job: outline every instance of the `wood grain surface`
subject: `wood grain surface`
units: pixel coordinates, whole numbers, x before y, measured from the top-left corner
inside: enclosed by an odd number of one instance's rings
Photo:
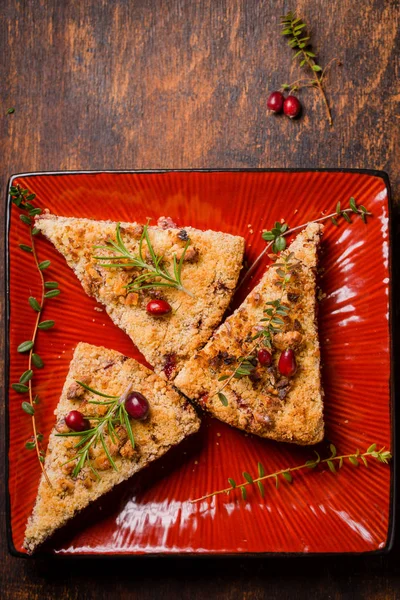
[[[291,3],[280,0],[4,0],[0,1],[0,123],[1,149],[0,188],[5,199],[6,182],[11,173],[43,170],[232,167],[355,167],[385,169],[390,175],[395,200],[400,198],[399,24],[399,0],[295,0]],[[15,600],[135,598],[228,599],[350,598],[384,599],[400,598],[400,542],[388,556],[338,557],[311,559],[194,559],[92,560],[24,560],[9,556],[6,543],[5,488],[2,484],[0,502],[0,597]],[[300,93],[305,112],[298,122],[266,113],[266,95],[281,83],[298,77],[299,71],[279,34],[279,16],[290,8],[298,11],[311,25],[322,65],[337,56],[344,66],[332,68],[327,86],[335,127],[328,127],[322,104],[313,89]],[[4,482],[4,399],[0,404],[1,478]],[[4,253],[4,235],[1,231],[0,252]],[[15,113],[6,115],[7,108],[15,106]],[[0,297],[3,317],[5,297]],[[5,203],[1,202],[2,223]]]

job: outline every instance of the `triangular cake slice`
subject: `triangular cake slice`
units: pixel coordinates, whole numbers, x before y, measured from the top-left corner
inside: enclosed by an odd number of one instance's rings
[[[304,445],[317,443],[322,440],[324,432],[323,415],[323,396],[320,374],[320,354],[317,326],[316,273],[318,248],[323,227],[312,222],[301,232],[273,266],[269,267],[259,283],[235,312],[217,330],[203,349],[187,363],[174,381],[174,385],[190,398],[198,402],[215,417],[233,426],[263,437]],[[241,365],[246,376],[231,377],[239,365],[239,359],[251,355],[250,362]],[[263,334],[266,330],[270,331],[272,347],[268,347],[268,337]],[[282,286],[283,277],[291,272],[290,279]]]
[[[161,264],[174,276],[174,255],[178,265],[183,252],[188,244],[181,267],[181,280],[184,287],[189,293],[171,287],[145,288],[138,293],[127,287],[146,271],[142,269],[103,266],[110,261],[96,259],[94,255],[113,256],[112,250],[94,247],[116,241],[116,223],[109,221],[97,221],[86,219],[61,217],[46,213],[36,218],[36,225],[64,256],[81,282],[86,293],[104,304],[108,313],[116,325],[124,330],[158,373],[164,373],[168,379],[173,379],[186,360],[204,345],[220,322],[234,292],[242,264],[244,249],[244,238],[214,231],[201,231],[190,227],[178,228],[168,219],[160,218],[158,226],[148,226],[147,230],[151,245],[157,257],[163,257]],[[135,223],[121,223],[120,233],[123,243],[132,256],[138,256],[140,242],[143,235],[143,226]],[[163,316],[151,314],[147,310],[149,303],[155,300],[167,301],[172,310]],[[142,240],[142,253],[149,266],[154,265],[147,243]]]
[[[200,421],[189,402],[172,389],[166,381],[136,361],[112,350],[83,343],[79,343],[75,351],[55,414],[57,419],[55,427],[51,433],[44,465],[51,487],[43,474],[40,481],[36,503],[26,528],[24,546],[29,553],[83,508],[121,482],[127,479],[164,454],[172,447],[199,429]],[[104,417],[113,407],[109,399],[95,394],[78,384],[77,380],[97,391],[109,396],[126,397],[128,393],[139,392],[148,401],[149,413],[143,421],[127,416],[131,431],[130,435],[126,420],[114,421],[111,433],[108,425],[103,426],[104,448],[100,438],[90,448],[88,457],[75,473],[79,458],[77,453],[85,444],[75,449],[76,444],[83,440],[84,432],[75,436],[61,436],[57,434],[74,433],[68,426],[70,411],[76,411],[85,417]],[[92,428],[101,421],[91,419],[86,421]],[[118,416],[118,408],[110,417]],[[105,447],[114,465],[109,460]]]

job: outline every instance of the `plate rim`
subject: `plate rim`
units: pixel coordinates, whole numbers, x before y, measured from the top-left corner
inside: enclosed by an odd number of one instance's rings
[[[400,298],[400,283],[396,286],[396,280],[393,276],[393,241],[395,237],[393,213],[395,209],[389,176],[386,171],[377,169],[344,168],[222,168],[117,169],[83,170],[40,171],[11,174],[6,187],[6,204],[4,223],[4,279],[5,307],[4,311],[5,339],[3,358],[4,372],[5,438],[5,494],[6,532],[8,551],[14,557],[29,559],[44,557],[54,560],[63,560],[99,558],[106,560],[115,560],[119,558],[151,559],[160,558],[216,558],[221,559],[244,558],[282,558],[384,555],[391,551],[394,543],[396,495],[397,482],[396,475],[396,417],[395,405],[396,393],[396,358],[394,350],[394,334],[396,327],[400,322],[393,307]],[[109,553],[99,552],[68,554],[60,553],[52,554],[39,551],[32,556],[17,550],[13,542],[11,520],[11,496],[9,486],[9,460],[10,442],[9,419],[9,379],[10,357],[10,266],[9,254],[11,202],[9,193],[15,179],[25,177],[46,176],[116,174],[210,173],[237,173],[343,173],[365,175],[382,179],[387,192],[389,251],[389,263],[388,267],[389,277],[389,321],[388,325],[390,355],[389,404],[391,424],[391,442],[393,455],[390,465],[391,469],[387,536],[385,546],[381,548],[359,552],[352,551],[324,552],[233,552],[225,553],[220,551],[199,553],[195,552],[164,552],[140,553],[118,552]]]

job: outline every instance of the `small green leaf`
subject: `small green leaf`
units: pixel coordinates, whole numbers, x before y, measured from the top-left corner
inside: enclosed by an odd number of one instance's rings
[[[11,386],[16,392],[21,393],[26,393],[29,391],[29,387],[23,384],[19,383],[15,383]]]
[[[332,223],[336,226],[339,226],[339,224],[335,218],[333,217],[331,217],[331,219]]]
[[[45,293],[44,296],[46,298],[52,298],[58,296],[60,294],[60,290],[56,289],[52,289],[51,291]]]
[[[317,466],[315,462],[316,461],[309,460],[307,461],[306,461],[305,465],[307,466],[305,467],[311,468],[315,468]]]
[[[25,448],[29,450],[31,450],[35,448],[35,443],[34,441],[30,441],[25,443]]]
[[[19,380],[19,382],[23,384],[28,382],[33,376],[33,372],[30,368],[29,370],[26,370],[21,376]]]
[[[29,217],[27,215],[21,214],[20,216],[20,220],[26,224],[30,226],[31,225],[31,221]]]
[[[262,238],[266,241],[271,241],[275,239],[275,238],[274,234],[270,231],[264,231],[262,234]]]
[[[287,471],[286,471],[282,473],[282,474],[284,478],[288,483],[292,483],[293,479],[291,473]]]
[[[28,414],[32,416],[35,412],[33,406],[32,408],[31,404],[25,401],[21,404],[22,409]]]
[[[307,50],[305,51],[308,56],[313,58],[316,57],[316,54],[309,50]]]
[[[18,352],[23,353],[28,351],[32,348],[34,344],[33,341],[25,341],[18,346],[17,349]]]
[[[246,487],[240,486],[240,488],[243,500],[246,500],[247,498],[247,492],[245,488]]]
[[[34,400],[33,398],[33,403],[37,405],[38,404],[40,403],[40,399],[38,395],[35,395]]]
[[[365,456],[362,455],[361,458],[366,468],[367,467],[368,469],[368,462]]]
[[[318,72],[322,71],[322,68],[318,65],[313,65],[312,67],[313,71]]]
[[[46,260],[39,263],[39,269],[42,270],[43,270],[49,267],[51,263],[51,261],[50,260]]]
[[[55,321],[51,320],[45,320],[47,321],[43,321],[38,324],[38,329],[43,330],[45,330],[51,328],[55,325]]]
[[[36,194],[34,193],[29,194],[26,198],[29,201],[31,201],[35,199],[36,198]]]
[[[278,236],[275,240],[274,244],[273,245],[273,250],[275,253],[280,252],[282,252],[286,247],[286,241],[284,237],[282,236]]]
[[[376,450],[377,444],[375,443],[371,445],[367,450],[368,453],[374,452]]]
[[[35,207],[29,210],[29,214],[30,216],[34,216],[40,214],[41,214],[42,210],[41,208]]]
[[[279,489],[279,479],[277,475],[275,475],[275,483],[276,489]]]
[[[6,114],[13,114],[15,112],[15,108],[14,107],[10,107],[9,109],[8,107]]]
[[[264,477],[265,474],[265,470],[261,462],[258,462],[258,471],[259,477]]]
[[[343,459],[342,457],[339,459],[338,468],[341,469],[343,465]]]
[[[219,399],[224,406],[228,406],[228,401],[226,397],[222,392],[218,392],[218,394],[217,394]]]
[[[251,475],[247,472],[243,472],[243,475],[246,480],[251,484],[253,483],[253,479]]]
[[[337,452],[336,447],[332,444],[330,444],[330,450],[332,454],[331,458],[334,458],[336,456]]]
[[[347,212],[344,212],[343,210],[342,214],[343,218],[349,223],[351,223],[351,221],[350,217]]]
[[[33,234],[31,235],[36,235],[38,234],[40,230],[36,227],[34,227],[31,232]]]
[[[336,212],[340,217],[341,211],[341,202],[339,201],[336,206]]]
[[[356,205],[354,197],[351,197],[350,200],[350,206],[353,212],[357,214],[359,212]]]
[[[306,64],[306,60],[304,58],[300,63],[300,67],[302,67]]]
[[[46,281],[44,285],[46,287],[44,288],[53,289],[58,288],[58,283],[54,281]]]
[[[236,487],[236,483],[233,478],[228,478],[228,481],[230,485],[232,488],[233,489],[237,488]]]
[[[33,310],[37,311],[35,312],[39,312],[41,311],[41,307],[37,300],[33,297],[31,295],[28,299],[28,301]]]
[[[229,375],[224,375],[220,377],[219,376],[218,381],[224,381],[228,379],[229,379]]]
[[[332,473],[336,473],[336,469],[334,463],[330,460],[328,460],[327,463],[329,468]]]
[[[38,354],[33,353],[32,356],[32,361],[35,367],[36,366],[38,368],[43,368],[44,364],[41,358]]]
[[[24,244],[19,244],[19,248],[24,251],[27,252],[31,253],[33,252],[32,247],[29,246]]]
[[[350,456],[349,459],[350,463],[354,466],[358,466],[359,463],[358,462],[357,458],[354,456]]]
[[[263,484],[262,481],[258,481],[257,483],[258,487],[259,490],[262,498],[266,497],[265,496],[265,489]]]

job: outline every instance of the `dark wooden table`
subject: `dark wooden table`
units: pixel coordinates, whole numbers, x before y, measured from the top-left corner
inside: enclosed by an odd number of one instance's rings
[[[298,0],[291,3],[274,0],[2,0],[0,8],[1,154],[0,185],[4,195],[8,176],[12,173],[45,170],[222,167],[359,167],[384,169],[389,173],[395,199],[399,199],[400,181],[399,34],[400,10],[398,0]],[[389,556],[306,559],[171,559],[52,561],[19,559],[8,556],[5,535],[4,484],[0,500],[0,594],[3,599],[104,598],[258,599],[265,598],[400,598],[400,541]],[[312,89],[300,94],[305,107],[303,118],[294,122],[266,113],[266,94],[284,81],[297,79],[299,71],[279,34],[279,15],[289,8],[296,9],[313,25],[313,37],[323,65],[336,56],[344,63],[341,67],[333,66],[327,83],[335,127],[328,127],[321,101]],[[1,445],[0,478],[4,482],[4,399],[0,406]],[[0,252],[4,252],[4,235],[1,231]],[[6,115],[9,107],[15,107],[15,113]]]

